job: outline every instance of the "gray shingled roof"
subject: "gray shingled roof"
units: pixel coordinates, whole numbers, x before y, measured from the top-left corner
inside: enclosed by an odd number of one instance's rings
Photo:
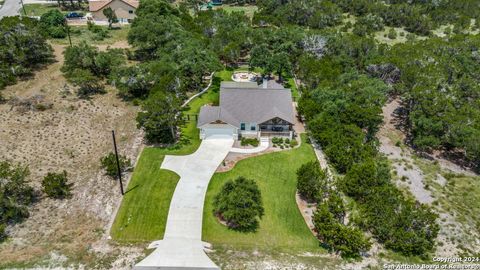
[[[231,88],[235,89],[239,89],[254,88],[255,89],[259,87],[257,83],[255,82],[242,82],[226,81],[222,81],[221,84],[220,89],[224,89],[228,88],[231,89]]]
[[[219,120],[239,128],[241,123],[262,123],[276,117],[277,117],[294,124],[294,116],[291,93],[290,89],[268,89],[258,88],[254,89],[241,87],[240,88],[230,88],[226,87],[221,89],[220,96],[220,106],[202,106],[197,125],[199,127]]]

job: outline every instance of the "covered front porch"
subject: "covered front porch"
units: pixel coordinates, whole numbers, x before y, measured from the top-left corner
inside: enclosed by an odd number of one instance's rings
[[[293,124],[278,117],[271,119],[260,124],[259,125],[260,136],[263,137],[287,137],[291,139],[295,136],[294,135]]]

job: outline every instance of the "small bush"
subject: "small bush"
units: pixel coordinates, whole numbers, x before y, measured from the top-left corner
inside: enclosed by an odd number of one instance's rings
[[[87,21],[87,29],[92,32],[95,33],[102,31],[102,27],[90,21]]]
[[[391,39],[395,39],[397,38],[397,34],[395,30],[396,29],[391,28],[388,33],[388,38]]]
[[[93,39],[97,41],[101,41],[110,36],[108,29],[104,28],[89,21],[87,23],[87,29],[94,34]]]
[[[449,35],[452,33],[452,28],[450,27],[446,27],[443,32],[444,32],[444,34],[448,36]]]
[[[68,184],[67,173],[65,170],[61,173],[48,173],[44,178],[42,182],[42,186],[44,191],[49,197],[59,199],[67,198],[71,197],[71,187],[74,185],[69,183]]]
[[[107,175],[113,178],[117,177],[117,166],[115,154],[111,151],[110,153],[101,159],[101,164],[103,169],[105,169]],[[125,156],[121,155],[119,155],[119,160],[121,172],[124,172],[129,170],[131,166],[131,160],[129,159]]]
[[[263,216],[264,212],[260,190],[254,180],[250,180],[243,177],[239,177],[233,181],[231,180],[227,181],[222,188],[222,190],[215,196],[213,204],[214,208],[214,214],[226,222],[229,228],[240,231],[255,231],[258,227],[259,219]]]
[[[298,144],[297,140],[293,139],[290,141],[290,147],[293,148],[297,146]]]
[[[77,95],[80,98],[85,99],[89,99],[93,95],[98,94],[102,94],[106,93],[104,86],[101,83],[98,77],[94,76],[89,70],[77,69],[69,75],[69,81],[73,83],[74,85],[78,86]]]
[[[275,137],[273,138],[272,139],[272,143],[275,144],[279,145],[283,144],[284,140],[283,142],[283,138]]]
[[[110,35],[108,31],[104,29],[103,29],[100,31],[95,33],[93,37],[93,40],[98,41],[102,41],[107,38],[111,36]]]
[[[48,28],[48,32],[51,37],[54,38],[65,38],[67,35],[65,28],[62,26],[52,26]]]

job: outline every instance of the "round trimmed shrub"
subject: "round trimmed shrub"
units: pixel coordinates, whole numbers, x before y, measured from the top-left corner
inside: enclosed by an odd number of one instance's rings
[[[255,231],[258,227],[259,221],[264,213],[264,209],[262,203],[261,193],[257,185],[254,180],[247,179],[243,177],[239,177],[236,179],[227,181],[224,185],[219,193],[215,196],[213,204],[214,208],[214,214],[227,224],[229,228],[240,231]]]

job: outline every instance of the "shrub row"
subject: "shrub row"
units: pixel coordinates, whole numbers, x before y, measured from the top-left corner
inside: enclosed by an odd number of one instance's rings
[[[359,37],[344,37],[331,37],[330,52],[322,59],[305,58],[305,64],[299,74],[309,74],[316,69],[315,78],[306,78],[308,89],[303,89],[302,97],[299,102],[301,113],[306,117],[312,137],[320,144],[330,162],[336,170],[346,176],[338,181],[338,189],[351,197],[356,201],[359,211],[359,218],[355,223],[368,232],[386,247],[406,255],[425,255],[432,250],[438,233],[437,216],[428,207],[407,199],[390,180],[390,167],[383,159],[379,157],[375,135],[382,120],[382,108],[389,90],[386,84],[381,80],[364,75],[359,71],[353,70],[344,66],[345,57],[360,67],[368,57],[377,53],[375,46],[364,40],[357,42]],[[359,46],[368,48],[367,55],[348,54]],[[321,220],[329,220],[328,215],[323,212]],[[330,76],[333,69],[338,72],[338,76]],[[340,40],[344,41],[342,45],[338,44]],[[335,233],[336,228],[330,230]]]
[[[346,208],[340,194],[334,190],[329,182],[325,171],[320,168],[320,164],[316,161],[312,161],[301,166],[297,172],[297,189],[301,197],[309,202],[313,202],[318,203],[313,219],[314,227],[318,238],[326,248],[339,254],[343,257],[355,258],[360,257],[361,252],[367,251],[370,247],[370,241],[366,239],[360,229],[351,225],[345,225]]]

